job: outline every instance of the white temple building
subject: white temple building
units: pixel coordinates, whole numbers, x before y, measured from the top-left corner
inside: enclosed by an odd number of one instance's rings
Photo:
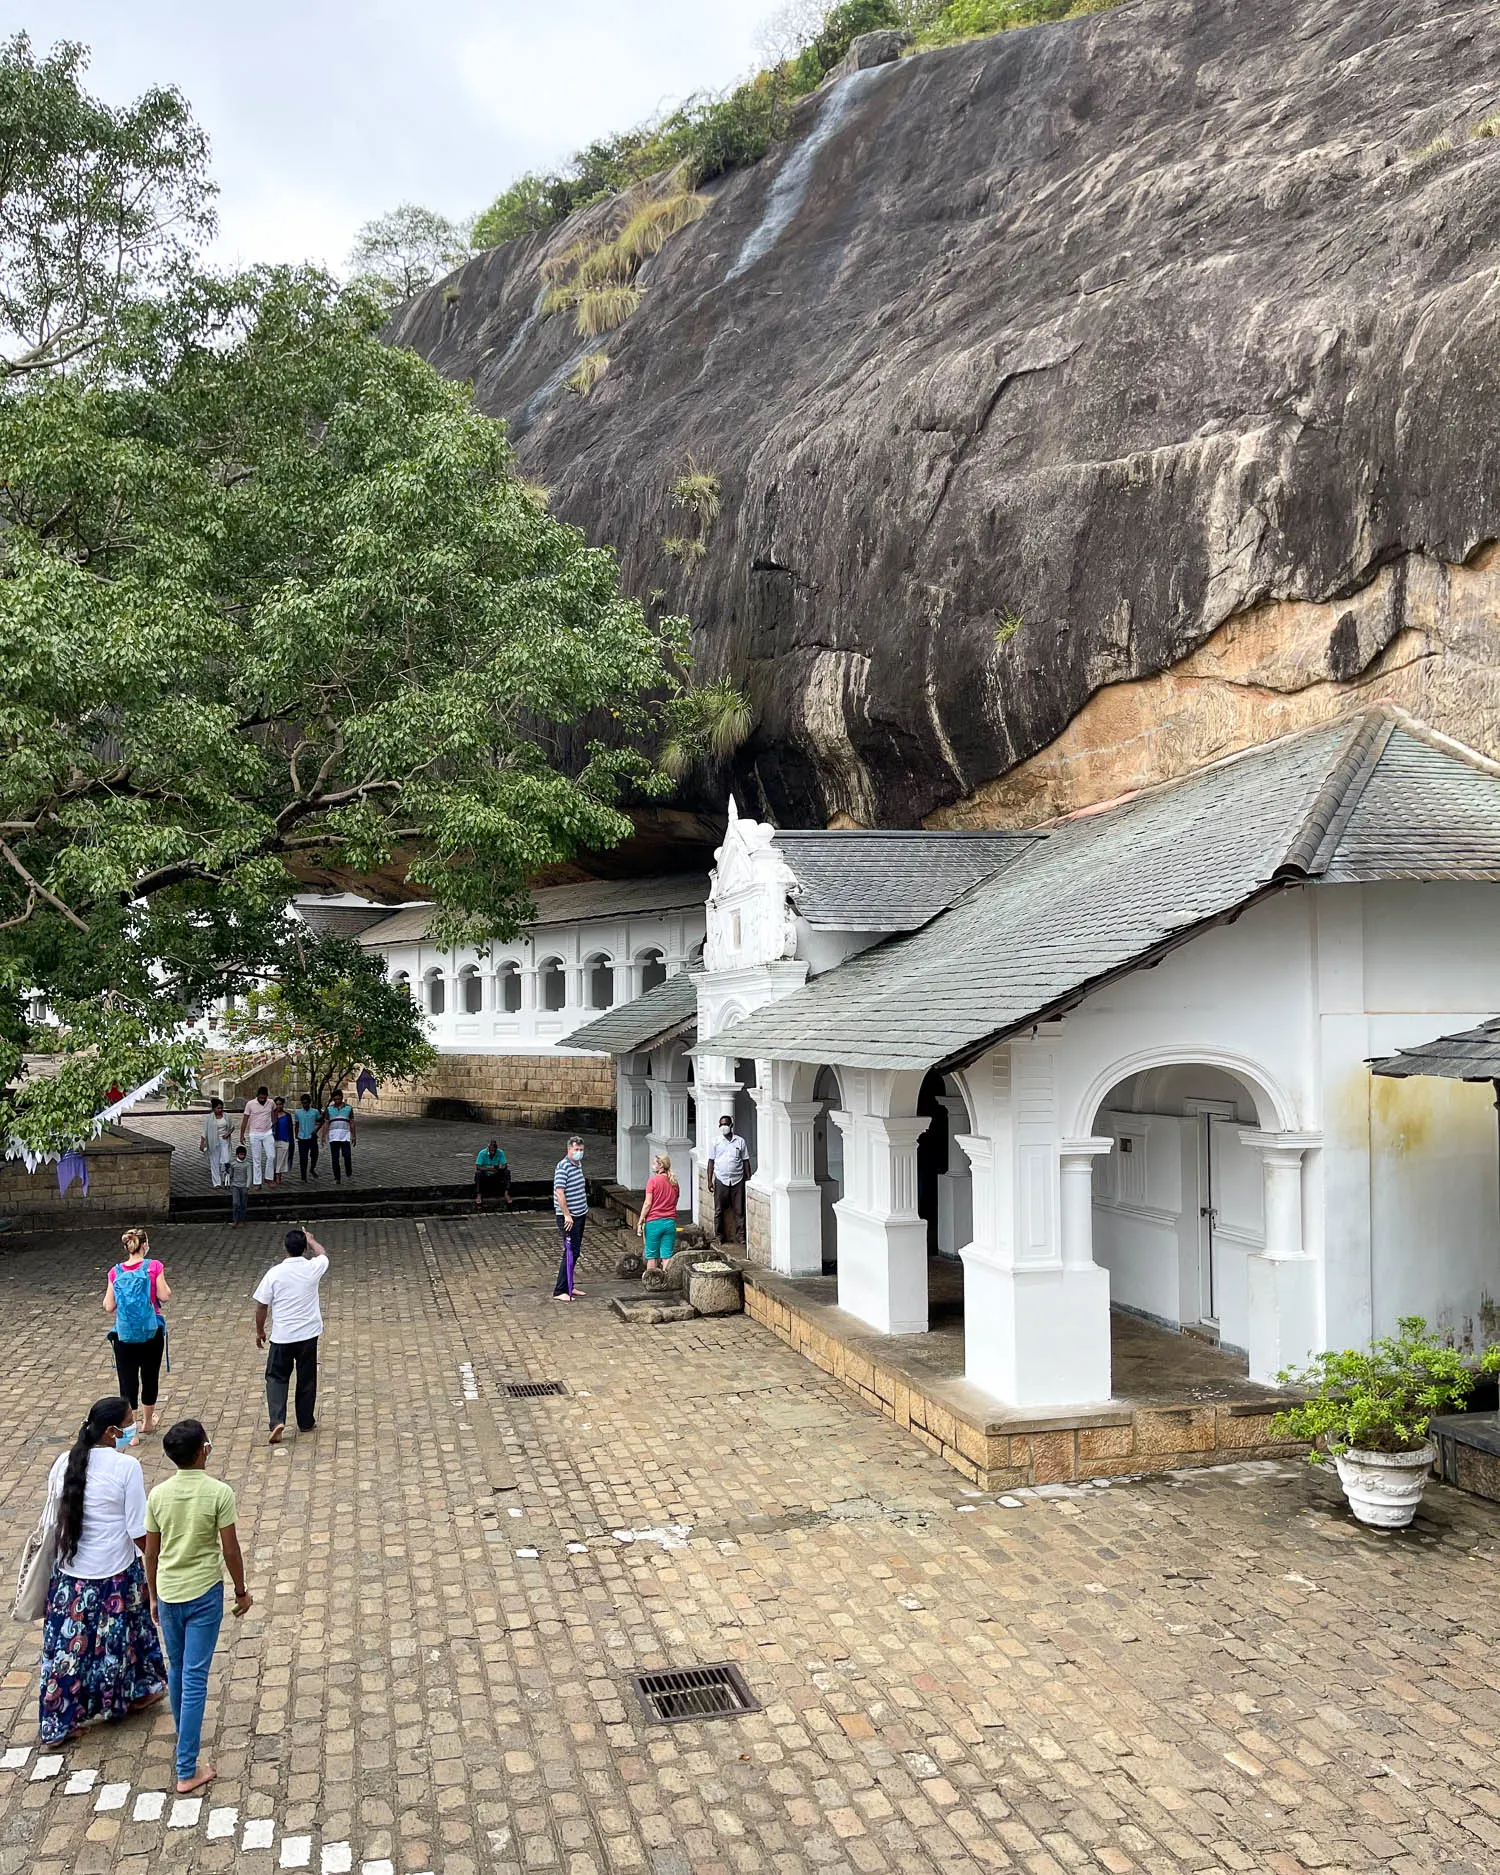
[[[1251,1381],[1268,1381],[1323,1347],[1358,1345],[1420,1313],[1468,1348],[1500,1338],[1500,1186],[1490,1091],[1458,1081],[1372,1079],[1368,1061],[1485,1020],[1500,1007],[1500,768],[1391,709],[1379,709],[1257,747],[1167,784],[1026,833],[788,833],[732,816],[709,886],[703,969],[571,1032],[568,1047],[609,1049],[619,1064],[619,1182],[639,1188],[654,1144],[701,1159],[720,1111],[754,1119],[749,1256],[790,1279],[836,1273],[838,1310],[883,1337],[924,1334],[933,1256],[962,1259],[964,1380],[1004,1408],[1083,1407],[1112,1400],[1111,1310],[1200,1335],[1244,1356]]]

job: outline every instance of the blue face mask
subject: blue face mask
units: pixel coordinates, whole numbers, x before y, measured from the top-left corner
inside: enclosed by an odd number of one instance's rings
[[[123,1449],[135,1441],[137,1434],[137,1428],[133,1423],[119,1430],[115,1444],[115,1450]]]

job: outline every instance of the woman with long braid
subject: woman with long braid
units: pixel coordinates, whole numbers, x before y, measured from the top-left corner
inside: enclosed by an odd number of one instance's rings
[[[39,1716],[41,1742],[50,1748],[73,1740],[85,1724],[98,1718],[116,1721],[161,1701],[167,1689],[167,1676],[160,1642],[151,1614],[143,1559],[147,1524],[144,1480],[139,1462],[121,1449],[135,1437],[135,1413],[126,1398],[114,1395],[94,1403],[70,1451],[56,1460],[49,1474],[49,1492],[57,1495],[57,1557],[50,1587],[43,1632]]]

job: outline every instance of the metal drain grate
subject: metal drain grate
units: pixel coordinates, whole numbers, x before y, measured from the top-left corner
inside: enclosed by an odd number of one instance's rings
[[[736,1716],[761,1709],[737,1665],[724,1664],[705,1667],[657,1671],[632,1676],[633,1687],[653,1721],[670,1724],[689,1720]]]
[[[504,1391],[507,1397],[518,1399],[557,1396],[565,1396],[568,1391],[566,1384],[556,1380],[543,1381],[511,1382],[504,1383]]]

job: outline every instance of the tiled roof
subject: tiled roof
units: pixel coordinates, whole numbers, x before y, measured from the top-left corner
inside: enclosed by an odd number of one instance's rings
[[[1396,713],[1381,709],[1260,746],[1169,784],[1056,824],[1007,867],[920,931],[862,954],[713,1039],[716,1052],[858,1066],[927,1068],[971,1058],[992,1042],[1072,1003],[1103,979],[1127,971],[1284,883],[1347,879],[1459,877],[1500,880],[1500,775],[1485,761],[1443,743]]]
[[[662,983],[632,1001],[613,1008],[563,1038],[558,1046],[616,1054],[633,1052],[650,1045],[696,1019],[698,971],[683,971],[671,975]]]
[[[536,915],[526,923],[529,929],[705,906],[709,882],[703,874],[679,874],[635,879],[593,881],[538,890],[533,895]],[[359,942],[366,947],[383,949],[394,943],[421,941],[435,913],[430,905],[403,908],[359,934]]]
[[[1040,836],[1025,832],[943,832],[863,830],[777,831],[774,841],[797,879],[796,909],[814,927],[894,933],[915,930],[958,900],[966,891],[1014,861]]]
[[[396,915],[391,908],[373,903],[364,906],[320,905],[314,900],[303,898],[296,901],[296,909],[313,930],[325,935],[346,937],[357,936],[378,922]]]
[[[1375,1074],[1392,1077],[1428,1076],[1469,1081],[1500,1081],[1500,1018],[1494,1018],[1472,1029],[1403,1050],[1392,1056],[1371,1061],[1369,1065]]]

